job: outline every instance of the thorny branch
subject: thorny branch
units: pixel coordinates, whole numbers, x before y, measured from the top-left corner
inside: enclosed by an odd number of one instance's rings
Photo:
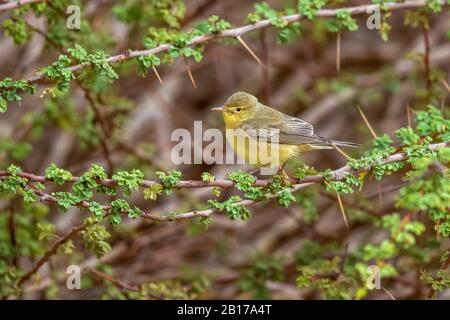
[[[257,30],[266,28],[272,26],[272,20],[267,19],[251,24],[246,25],[239,27],[230,29],[214,34],[198,36],[191,40],[188,46],[200,45],[211,41],[223,38],[233,38],[238,39],[245,34]],[[105,60],[109,63],[121,62],[125,60],[151,54],[158,54],[167,51],[171,48],[171,44],[162,44],[154,48],[142,50],[128,50],[120,54],[114,55]],[[337,13],[342,10],[347,10],[352,16],[366,14],[375,10],[379,6],[376,4],[363,5],[335,9],[322,9],[317,12],[317,17],[335,17]],[[401,3],[384,3],[384,10],[393,11],[404,9],[411,9],[424,7],[427,1],[409,1]],[[288,23],[298,22],[306,17],[300,13],[297,14],[280,17]],[[37,74],[27,79],[29,83],[38,82],[46,77],[42,74]],[[89,66],[85,64],[78,64],[72,66],[67,69],[73,72],[79,71]],[[440,4],[446,7],[447,1],[441,0]]]
[[[222,179],[213,181],[185,180],[177,182],[174,188],[208,188],[212,187],[227,188],[233,187],[235,183],[231,180]],[[217,209],[213,208],[200,211],[194,211],[178,214],[175,216],[165,216],[145,213],[142,217],[154,221],[170,221],[179,220],[197,217],[205,217],[217,212]],[[308,176],[301,180],[291,178],[292,185],[289,190],[292,192],[299,190],[311,185],[325,181],[324,176],[318,175]],[[344,179],[348,173],[353,172],[352,168],[347,165],[333,171],[330,176],[332,181],[339,181]],[[52,180],[42,176],[24,172],[15,174],[32,182],[52,183]],[[380,160],[379,164],[385,164],[405,160],[407,157],[405,153],[400,152]],[[41,191],[31,188],[35,194],[39,197],[41,201],[57,203],[57,199],[51,195],[45,193]],[[117,185],[113,179],[105,179],[97,182],[101,184],[110,187]],[[447,146],[449,143],[443,142],[430,145],[429,149],[434,150]],[[144,180],[140,183],[142,187],[149,187],[160,182],[149,180]],[[248,200],[249,199],[236,202],[236,205],[251,205],[260,201]],[[253,186],[267,186],[272,180],[257,180]],[[0,171],[0,180],[12,175],[5,171]],[[90,204],[84,201],[77,204],[77,206],[88,208]],[[107,211],[112,207],[108,205],[103,205],[101,208]],[[74,182],[80,179],[79,177],[74,177],[67,182]],[[275,198],[277,195],[270,194],[267,198]],[[367,171],[371,169],[370,167],[363,170]]]

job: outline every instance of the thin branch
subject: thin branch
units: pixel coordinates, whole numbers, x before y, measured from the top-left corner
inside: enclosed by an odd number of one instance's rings
[[[47,1],[45,0],[19,0],[17,1],[11,1],[5,4],[1,4],[0,7],[0,12],[11,10],[27,4],[42,2]]]
[[[203,44],[215,40],[225,38],[237,38],[247,33],[272,26],[272,19],[264,19],[252,24],[245,25],[240,27],[230,29],[214,34],[210,34],[194,37],[187,46],[193,46]],[[105,60],[109,63],[120,62],[129,59],[151,54],[157,54],[168,51],[172,46],[169,44],[162,44],[154,48],[142,50],[128,50],[120,54],[114,55]],[[367,5],[355,6],[336,9],[322,9],[317,12],[317,17],[335,17],[338,11],[343,10],[347,10],[352,16],[359,15],[365,15],[369,11],[375,11],[378,7],[377,3]],[[426,5],[426,1],[421,0],[419,1],[410,1],[399,3],[385,3],[384,8],[389,11],[393,11],[407,9],[421,8]],[[292,23],[304,19],[304,14],[297,14],[279,17],[288,23]],[[44,74],[37,74],[27,79],[30,84],[44,79]],[[81,70],[89,66],[85,64],[78,64],[66,69],[75,72]],[[447,1],[439,1],[442,6],[448,6]]]

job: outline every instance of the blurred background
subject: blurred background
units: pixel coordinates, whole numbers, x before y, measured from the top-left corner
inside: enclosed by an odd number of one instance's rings
[[[441,109],[449,102],[448,93],[439,78],[447,79],[450,67],[449,14],[445,7],[442,12],[428,15],[429,29],[405,25],[405,10],[395,11],[386,19],[391,27],[387,41],[383,41],[378,30],[368,30],[365,15],[357,17],[358,31],[340,31],[339,72],[337,68],[338,34],[326,31],[326,19],[302,20],[300,35],[287,44],[280,43],[273,27],[245,34],[243,38],[267,68],[262,68],[238,41],[216,41],[205,44],[203,61],[180,58],[157,68],[163,84],[159,82],[152,70],[142,77],[134,59],[115,64],[119,77],[113,84],[87,71],[71,84],[69,91],[55,94],[43,91],[53,85],[50,81],[40,81],[36,95],[23,94],[21,102],[10,105],[8,111],[0,116],[0,169],[5,170],[11,162],[20,166],[23,171],[41,175],[52,162],[79,177],[94,163],[101,165],[111,174],[120,170],[142,169],[146,179],[158,179],[154,171],[177,169],[183,173],[183,179],[199,180],[204,170],[223,180],[229,171],[250,169],[242,165],[172,165],[170,133],[177,128],[192,130],[194,121],[201,120],[204,128],[223,128],[223,119],[209,108],[220,105],[235,91],[245,91],[254,95],[262,102],[288,114],[297,116],[313,124],[318,134],[340,140],[357,142],[369,147],[372,137],[356,107],[360,106],[377,134],[390,134],[408,123],[407,105],[412,110],[421,110],[429,103]],[[73,253],[56,255],[43,265],[17,298],[66,299],[133,298],[127,285],[152,284],[158,298],[177,298],[232,299],[239,298],[308,299],[324,298],[312,287],[297,287],[298,264],[308,257],[344,256],[369,243],[379,243],[386,235],[385,231],[374,227],[369,218],[359,219],[361,215],[378,217],[394,210],[393,199],[402,183],[401,175],[391,175],[378,183],[371,177],[356,195],[342,196],[352,228],[346,229],[335,196],[319,186],[303,189],[297,196],[302,202],[283,209],[270,201],[250,206],[251,218],[246,221],[233,221],[223,214],[214,215],[208,228],[196,220],[157,223],[143,219],[125,219],[119,226],[104,225],[110,233],[111,251],[98,259],[84,247],[80,237],[73,237]],[[237,26],[244,25],[247,14],[253,12],[256,1],[212,0],[161,1],[175,21],[166,22],[163,14],[156,14],[157,1],[80,1],[82,30],[66,30],[64,16],[46,12],[40,16],[30,8],[25,12],[0,11],[0,20],[15,19],[26,21],[25,41],[16,44],[4,26],[0,36],[0,78],[26,79],[58,58],[62,51],[79,43],[90,53],[101,49],[110,55],[144,47],[143,40],[150,27],[172,27],[190,31],[200,21],[215,14]],[[55,225],[54,234],[64,235],[88,216],[88,211],[70,207],[65,214],[54,204],[42,204],[39,210],[25,207],[19,198],[1,197],[3,255],[7,252],[8,209],[16,212],[17,223],[24,225],[15,264],[26,270],[44,253],[53,239],[37,240],[33,227],[42,219]],[[134,192],[129,201],[146,212],[163,215],[208,207],[205,202],[212,197],[210,188],[176,190],[170,196],[162,195],[156,201],[144,200],[141,192]],[[418,279],[418,268],[399,258],[405,267],[398,281],[390,280],[383,283],[396,298],[425,298],[430,292]],[[347,160],[333,149],[308,154],[290,162],[286,169],[289,175],[303,161],[319,170],[340,168]],[[83,271],[83,290],[66,290],[65,285],[65,270],[69,263],[100,270],[122,283],[107,280],[103,275]],[[429,94],[424,76],[424,41],[429,38],[429,62],[433,93]],[[295,1],[266,1],[277,10],[296,6]],[[365,4],[368,1],[336,1],[328,7],[340,7]],[[384,290],[373,290],[364,297],[371,299],[389,299]],[[239,193],[232,188],[221,191],[220,200]],[[348,150],[355,157],[362,155],[363,150]],[[66,4],[56,0],[55,13]],[[47,192],[65,189],[49,185]],[[188,74],[188,67],[195,82],[195,88]],[[106,196],[99,202],[109,203]],[[448,291],[440,297],[450,297]]]

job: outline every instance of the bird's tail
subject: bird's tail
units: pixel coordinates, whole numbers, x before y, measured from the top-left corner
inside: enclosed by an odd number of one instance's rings
[[[320,136],[316,136],[321,140],[318,144],[324,146],[330,146],[335,145],[339,147],[352,147],[354,148],[359,147],[362,145],[355,143],[351,142],[339,141],[326,138]]]
[[[329,140],[332,142],[329,144],[334,145],[335,145],[339,147],[349,147],[356,148],[361,146],[361,144],[359,144],[351,142],[338,141],[334,140]]]

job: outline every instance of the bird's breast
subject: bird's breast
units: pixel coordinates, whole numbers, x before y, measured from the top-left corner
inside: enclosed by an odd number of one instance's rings
[[[244,130],[238,128],[231,130],[227,128],[226,133],[226,137],[228,142],[236,154],[248,164],[262,166],[280,167],[283,164],[290,158],[298,154],[300,150],[299,150],[298,146],[294,145],[274,144],[262,141],[258,141],[248,136]]]

